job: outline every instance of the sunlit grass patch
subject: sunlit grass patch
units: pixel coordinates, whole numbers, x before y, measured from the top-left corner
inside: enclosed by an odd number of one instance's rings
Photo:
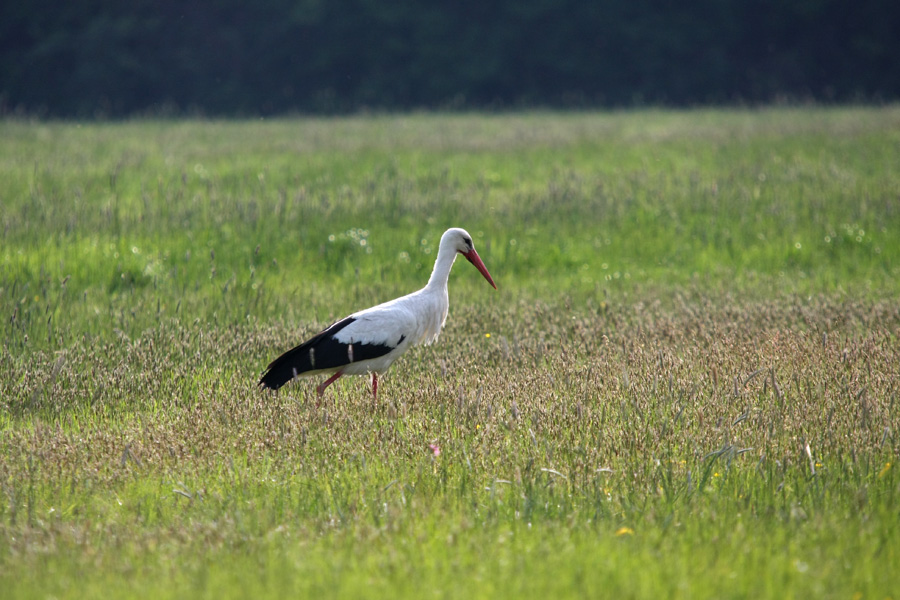
[[[245,597],[249,596],[630,597],[886,597],[896,585],[897,525],[898,248],[896,108],[640,112],[602,114],[422,115],[266,122],[3,123],[0,273],[0,531],[0,583],[13,597]],[[292,383],[276,395],[255,388],[262,369],[277,354],[348,312],[417,289],[427,280],[441,231],[452,224],[467,227],[499,287],[495,293],[461,268],[450,276],[450,318],[438,344],[410,351],[381,382],[376,404],[363,377],[338,381],[317,408],[310,379]]]

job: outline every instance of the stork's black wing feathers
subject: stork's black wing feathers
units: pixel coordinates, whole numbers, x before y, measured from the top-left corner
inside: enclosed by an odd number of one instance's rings
[[[355,321],[356,317],[348,317],[334,323],[302,344],[284,353],[269,364],[265,373],[258,384],[262,387],[277,390],[295,377],[308,371],[337,369],[351,363],[379,357],[394,349],[390,346],[379,344],[348,344],[337,341],[334,337],[337,333]]]

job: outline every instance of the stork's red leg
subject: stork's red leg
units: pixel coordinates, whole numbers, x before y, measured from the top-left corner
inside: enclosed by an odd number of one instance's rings
[[[320,397],[324,395],[324,392],[327,387],[343,375],[343,371],[338,371],[321,384],[316,388],[317,394]]]
[[[372,376],[372,383],[373,399],[377,401],[377,373],[373,371]]]

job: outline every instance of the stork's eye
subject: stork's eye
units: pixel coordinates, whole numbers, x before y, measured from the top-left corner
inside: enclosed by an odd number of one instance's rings
[[[470,238],[464,238],[464,243],[465,243],[467,247],[471,248],[472,246],[472,242]]]

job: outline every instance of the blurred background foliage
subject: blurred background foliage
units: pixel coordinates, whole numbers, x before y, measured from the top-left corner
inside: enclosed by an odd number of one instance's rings
[[[900,12],[891,0],[698,0],[689,3],[666,0],[460,0],[453,2],[346,0],[199,0],[187,3],[168,0],[86,0],[75,3],[38,0],[0,4],[0,112],[55,117],[106,117],[171,114],[238,116],[302,113],[330,114],[366,110],[546,107],[680,106],[788,101],[845,102],[893,101],[900,96]]]

